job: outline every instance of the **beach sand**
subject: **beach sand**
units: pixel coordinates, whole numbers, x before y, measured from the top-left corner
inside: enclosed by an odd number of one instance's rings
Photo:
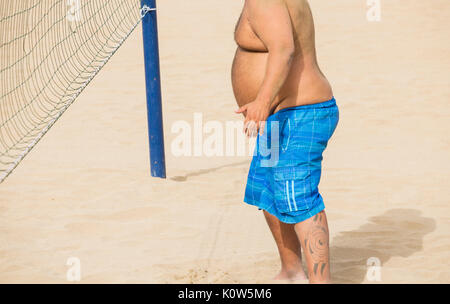
[[[171,143],[178,136],[170,130],[177,121],[193,122],[194,113],[202,113],[204,121],[224,122],[242,119],[234,113],[236,107],[230,81],[230,68],[235,49],[233,32],[243,1],[201,1],[159,0],[159,25],[168,179],[150,178],[141,29],[139,27],[45,137],[0,187],[0,283],[66,283],[67,261],[70,257],[80,258],[82,283],[269,283],[279,269],[277,249],[260,211],[241,202],[251,157],[175,157],[171,152]],[[449,4],[447,0],[419,1],[382,1],[382,22],[368,22],[366,18],[367,6],[365,0],[311,1],[316,24],[318,57],[320,65],[332,84],[340,110],[340,124],[324,156],[324,169],[320,189],[325,201],[330,229],[332,279],[336,283],[450,283],[450,172],[449,109],[450,25]],[[372,256],[381,262],[381,282],[366,278],[367,262]]]

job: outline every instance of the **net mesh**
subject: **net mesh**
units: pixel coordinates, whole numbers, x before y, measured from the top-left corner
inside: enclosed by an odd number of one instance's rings
[[[99,71],[139,23],[146,11],[140,9],[140,0],[1,0],[0,5],[0,183],[5,179],[72,103],[80,93]]]

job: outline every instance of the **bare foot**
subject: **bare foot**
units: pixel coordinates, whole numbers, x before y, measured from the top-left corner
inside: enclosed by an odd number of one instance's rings
[[[279,274],[277,274],[274,278],[274,280],[285,280],[294,281],[307,280],[306,274],[304,273],[303,269],[298,270],[290,271],[285,270],[281,270]]]

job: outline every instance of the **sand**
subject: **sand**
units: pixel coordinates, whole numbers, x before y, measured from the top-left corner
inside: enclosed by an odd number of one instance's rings
[[[0,283],[66,283],[67,258],[78,257],[81,263],[81,283],[268,283],[279,268],[277,251],[261,212],[242,203],[243,194],[250,157],[246,156],[224,157],[174,157],[169,146],[177,135],[171,132],[172,125],[180,120],[193,121],[194,112],[202,113],[204,122],[215,120],[222,122],[241,119],[233,113],[235,105],[230,82],[230,69],[235,47],[232,34],[243,1],[201,1],[159,0],[159,19],[168,179],[162,180],[149,177],[141,29],[136,30],[98,76],[30,154],[0,187]],[[331,82],[341,111],[340,125],[324,156],[324,172],[320,188],[325,200],[331,233],[332,278],[337,283],[450,283],[450,219],[449,200],[450,194],[449,87],[450,47],[449,4],[447,0],[419,1],[382,1],[382,22],[367,22],[365,0],[318,1],[310,3],[316,19],[318,56],[321,67]],[[381,281],[371,281],[366,277],[367,261],[372,256],[380,261]]]

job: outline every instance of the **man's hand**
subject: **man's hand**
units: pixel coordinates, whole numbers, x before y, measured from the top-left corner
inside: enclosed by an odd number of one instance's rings
[[[244,128],[244,132],[248,137],[252,136],[256,136],[259,132],[262,134],[264,130],[264,126],[270,112],[270,103],[257,100],[249,103],[243,106],[235,112],[240,115],[241,113],[245,114]]]

